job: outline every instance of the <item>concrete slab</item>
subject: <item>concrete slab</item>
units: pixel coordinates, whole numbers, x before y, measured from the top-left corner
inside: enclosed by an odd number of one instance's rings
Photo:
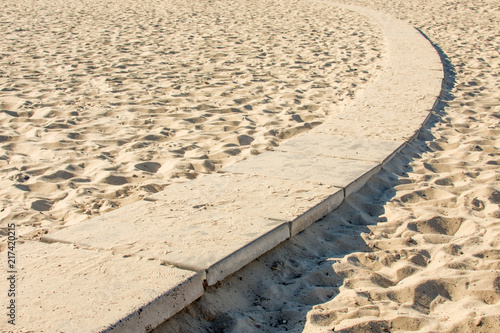
[[[382,68],[377,77],[351,105],[335,117],[327,120],[323,125],[312,130],[312,132],[333,135],[359,137],[392,141],[408,141],[415,135],[427,118],[430,110],[441,90],[441,84],[444,77],[443,67],[438,54],[429,41],[425,39],[419,31],[411,27],[406,23],[382,12],[359,6],[335,4],[341,7],[356,11],[374,19],[382,28],[387,44],[387,51]],[[313,1],[316,2],[331,3],[327,1]]]
[[[442,72],[442,65],[438,54],[433,48],[429,41],[425,39],[420,32],[403,21],[399,20],[388,14],[362,6],[341,4],[335,3],[336,6],[349,9],[372,18],[380,25],[387,40],[389,66],[398,65],[397,68],[409,68],[419,70],[411,75],[417,77],[422,71],[431,70],[437,70]],[[331,3],[333,2],[313,0],[313,2],[318,2]]]
[[[203,291],[203,276],[198,273],[161,265],[159,261],[149,261],[134,257],[125,257],[113,255],[108,251],[100,251],[80,249],[68,244],[48,244],[37,242],[28,242],[17,246],[16,300],[17,314],[16,330],[30,332],[98,332],[103,331],[134,332],[144,332],[146,327],[155,327],[202,295]],[[9,281],[2,278],[1,285]]]
[[[362,111],[361,111],[358,105],[355,112],[354,106],[350,112],[343,112],[336,117],[326,120],[322,125],[315,128],[309,132],[319,134],[327,134],[345,137],[349,136],[354,137],[363,137],[369,139],[376,139],[390,141],[408,141],[419,129],[427,117],[430,111],[424,112],[420,112],[412,107],[408,108],[408,112],[400,114],[398,117],[397,112],[385,112],[380,108],[375,108],[371,106],[366,106],[366,111]],[[395,105],[394,109],[399,109]]]
[[[366,180],[381,169],[380,164],[373,162],[357,160],[352,160],[322,156],[313,156],[288,152],[274,151],[270,151],[253,157],[223,169],[222,172],[229,172],[241,174],[247,174],[293,180],[297,182],[305,181],[336,186],[344,189],[346,195],[350,194],[354,188],[358,186],[361,181]]]
[[[312,129],[309,133],[336,135],[342,137],[355,137],[373,140],[398,141],[408,141],[421,127],[427,118],[438,96],[436,92],[424,94],[408,92],[397,94],[394,88],[382,86],[379,91],[374,89],[368,89],[351,105],[335,116],[325,121],[322,125]],[[436,90],[440,90],[441,84],[439,79],[435,81]],[[377,93],[384,94],[384,97],[377,97]]]
[[[251,175],[221,174],[213,174],[182,184],[176,184],[149,198],[150,201],[140,201],[95,218],[45,236],[43,240],[49,242],[68,242],[91,248],[112,250],[114,254],[127,256],[134,255],[146,258],[159,259],[166,263],[182,268],[198,271],[206,271],[207,282],[211,285],[237,270],[286,239],[290,236],[289,222],[301,223],[309,218],[308,211],[341,190],[333,186]]]
[[[292,152],[310,155],[336,157],[344,159],[363,160],[381,163],[391,154],[405,144],[405,141],[390,141],[372,138],[370,139],[354,136],[342,136],[317,133],[308,133],[295,137],[274,149],[278,151]]]

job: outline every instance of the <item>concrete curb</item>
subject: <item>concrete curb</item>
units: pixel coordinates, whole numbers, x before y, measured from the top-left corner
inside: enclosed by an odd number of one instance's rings
[[[208,175],[184,184],[176,184],[150,198],[45,236],[42,241],[55,244],[29,243],[19,247],[19,252],[33,253],[32,262],[37,262],[36,251],[39,247],[61,253],[57,256],[42,258],[54,265],[69,259],[71,255],[91,257],[129,267],[130,272],[139,271],[149,277],[148,283],[160,287],[145,301],[132,301],[127,298],[142,284],[121,287],[111,298],[98,298],[96,306],[111,307],[115,300],[133,305],[119,313],[103,319],[91,316],[79,323],[78,332],[114,331],[121,332],[147,332],[176,313],[203,294],[203,283],[214,285],[283,241],[293,236],[338,207],[346,197],[357,191],[407,144],[417,136],[423,124],[427,121],[440,93],[444,75],[439,56],[427,39],[409,25],[381,12],[356,6],[337,5],[357,12],[374,20],[381,26],[387,43],[388,55],[382,72],[355,101],[339,114],[312,130],[293,139],[272,151],[251,158],[224,169],[218,174]],[[98,285],[88,285],[90,289],[101,288],[105,294],[110,280],[119,280],[123,271],[113,271],[111,266],[106,270],[97,269],[89,273],[92,279],[105,281]],[[29,323],[38,329],[50,331],[72,330],[59,323],[48,323],[39,317]],[[24,298],[26,302],[44,296],[43,287],[38,281],[23,281],[33,287]],[[71,270],[61,270],[59,278],[73,280],[73,284],[84,284],[88,276],[76,276]],[[71,293],[78,292],[68,286],[69,294],[61,297],[62,307],[78,308]],[[65,322],[73,322],[75,316],[81,318],[76,310],[66,312]]]

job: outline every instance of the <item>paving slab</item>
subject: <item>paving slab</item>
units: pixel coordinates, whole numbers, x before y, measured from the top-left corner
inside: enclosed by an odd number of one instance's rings
[[[173,185],[144,201],[125,206],[114,211],[45,236],[43,240],[47,242],[67,242],[90,248],[111,250],[114,254],[129,256],[135,255],[146,258],[157,259],[177,267],[198,271],[206,271],[207,284],[211,285],[227,276],[290,237],[290,223],[302,224],[312,223],[311,216],[318,217],[313,208],[324,201],[341,198],[341,190],[332,186],[252,175],[222,174],[212,174],[186,183]],[[330,212],[326,210],[320,218]]]
[[[410,69],[414,69],[419,71],[415,73],[406,71],[408,77],[413,77],[418,78],[423,72],[433,70],[443,76],[443,69],[440,57],[427,39],[416,29],[411,26],[407,23],[390,15],[367,7],[352,5],[340,4],[328,1],[312,0],[312,2],[320,2],[334,4],[339,7],[349,9],[374,19],[382,29],[385,38],[387,42],[387,61],[384,69],[388,71],[404,71]]]
[[[367,161],[345,159],[323,156],[314,156],[289,152],[275,151],[271,151],[253,157],[228,167],[222,169],[221,172],[226,172],[274,177],[282,179],[293,180],[297,182],[303,181],[314,182],[318,184],[326,184],[344,189],[345,196],[347,196],[364,184],[373,174],[379,171],[381,167],[379,163]]]
[[[328,119],[321,125],[311,130],[310,133],[320,133],[325,134],[363,138],[372,140],[376,139],[390,141],[409,141],[427,119],[434,104],[439,96],[441,81],[437,79],[433,91],[425,94],[417,91],[398,92],[393,86],[379,85],[378,88],[367,89],[350,105],[333,117]],[[376,96],[380,94],[384,96]]]
[[[79,249],[69,244],[48,244],[37,242],[29,242],[17,245],[16,290],[17,318],[15,327],[16,331],[37,332],[98,332],[115,329],[120,332],[144,332],[145,327],[155,327],[202,295],[203,291],[203,275],[194,272],[161,265],[159,261],[149,261],[134,257],[125,257],[113,255],[108,251],[100,251]],[[1,285],[9,281],[2,279]]]
[[[335,135],[344,137],[348,136],[391,141],[409,141],[420,128],[427,118],[430,112],[430,108],[433,104],[436,98],[429,100],[429,105],[425,112],[415,106],[403,106],[407,110],[400,115],[390,109],[402,109],[402,105],[394,105],[367,103],[363,105],[359,105],[352,106],[347,110],[325,121],[322,125],[315,128],[309,132],[316,133]]]
[[[382,68],[374,79],[355,100],[352,104],[336,116],[326,120],[324,124],[312,130],[313,133],[318,133],[335,135],[399,141],[407,141],[414,137],[428,117],[430,111],[440,93],[444,73],[443,68],[439,55],[429,42],[421,33],[404,22],[384,13],[369,8],[351,5],[334,4],[340,7],[350,9],[374,19],[381,26],[386,42],[387,52],[383,59]],[[311,2],[331,3],[333,2],[316,0]]]
[[[342,136],[308,132],[292,139],[275,148],[275,150],[280,151],[298,153],[310,155],[336,157],[344,159],[361,160],[370,161],[378,163],[382,163],[389,155],[398,150],[406,143],[402,140],[398,141],[391,141],[372,138],[370,139],[362,137],[350,136]]]

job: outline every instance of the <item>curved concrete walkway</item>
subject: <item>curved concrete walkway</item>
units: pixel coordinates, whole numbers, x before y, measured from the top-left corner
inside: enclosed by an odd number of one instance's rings
[[[343,6],[372,18],[382,27],[387,47],[387,57],[378,76],[353,103],[338,115],[312,130],[289,141],[274,150],[238,163],[221,171],[183,184],[172,185],[162,192],[136,203],[45,236],[42,243],[32,242],[18,246],[19,264],[18,328],[50,332],[90,332],[114,330],[121,332],[143,332],[157,326],[203,294],[203,284],[213,285],[287,239],[293,236],[338,207],[345,197],[361,188],[390,158],[419,132],[441,91],[443,71],[439,56],[428,41],[409,25],[383,13],[361,7]],[[59,308],[47,308],[50,304],[57,304]]]

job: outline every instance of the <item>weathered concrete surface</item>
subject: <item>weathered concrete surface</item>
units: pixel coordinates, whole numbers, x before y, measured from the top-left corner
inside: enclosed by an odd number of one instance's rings
[[[48,244],[37,242],[28,242],[17,246],[16,300],[17,310],[15,331],[44,332],[98,332],[113,327],[122,332],[141,332],[146,327],[155,327],[202,295],[203,291],[203,274],[162,265],[157,261],[142,260],[137,257],[126,257],[113,255],[108,251],[101,251],[81,249],[69,244]],[[1,286],[7,283],[7,279],[2,279]]]
[[[377,163],[381,163],[391,154],[406,143],[403,141],[390,141],[373,138],[369,138],[349,136],[342,137],[342,136],[323,134],[317,134],[307,133],[296,137],[279,146],[275,150],[280,151],[298,153],[308,155],[335,157],[344,159],[369,161]]]
[[[212,174],[187,183],[173,185],[144,201],[134,203],[80,224],[75,225],[43,237],[46,242],[67,242],[90,248],[111,250],[116,254],[158,259],[169,264],[195,271],[207,271],[207,283],[213,284],[282,242],[290,236],[289,222],[307,220],[307,212],[341,190],[332,186],[250,175],[224,174]]]
[[[373,19],[381,26],[387,43],[387,53],[380,71],[374,81],[370,83],[363,93],[356,97],[355,101],[338,115],[333,117],[311,131],[311,133],[331,134],[346,137],[378,139],[390,141],[408,141],[418,132],[427,118],[434,103],[440,94],[442,81],[444,77],[443,67],[438,54],[428,41],[415,29],[404,22],[384,13],[364,7],[337,4],[338,6],[356,11]],[[313,2],[331,3],[332,2],[315,0]]]
[[[367,179],[372,175],[380,170],[380,164],[374,162],[366,161],[345,159],[316,155],[317,156],[277,151],[272,151],[264,153],[223,169],[222,172],[230,172],[242,174],[248,174],[287,179],[298,181],[308,181],[320,184],[326,184],[345,189],[348,196],[352,191],[350,187],[358,184],[361,179]]]

